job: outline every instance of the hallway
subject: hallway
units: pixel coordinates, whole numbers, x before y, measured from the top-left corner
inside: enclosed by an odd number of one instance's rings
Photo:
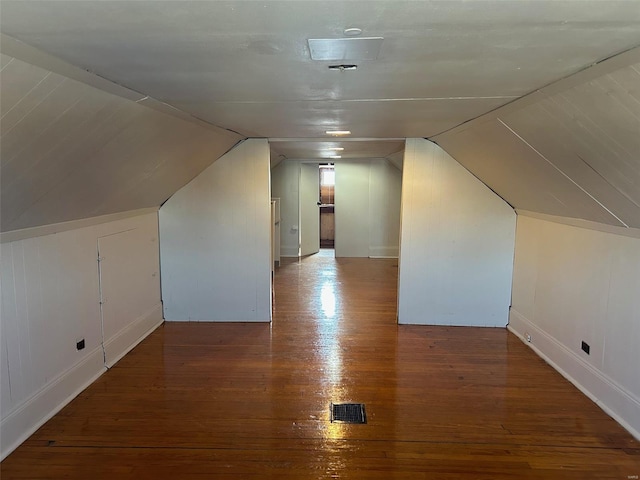
[[[275,276],[275,302],[273,324],[165,323],[2,462],[1,478],[148,479],[348,478],[353,479],[624,479],[640,474],[640,445],[623,429],[505,329],[398,326],[395,319],[398,261],[393,259],[335,258],[322,254],[299,259],[284,259]],[[361,402],[366,405],[367,425],[329,423],[329,402]]]

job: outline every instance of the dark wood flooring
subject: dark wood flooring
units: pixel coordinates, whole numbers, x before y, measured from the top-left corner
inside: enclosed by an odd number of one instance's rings
[[[640,474],[640,443],[505,329],[398,326],[395,321],[397,270],[396,260],[335,259],[326,254],[285,261],[276,273],[273,324],[164,324],[30,438],[1,464],[1,479],[382,479],[581,479],[631,479]],[[362,425],[330,423],[330,402],[360,402],[365,404],[369,423]]]

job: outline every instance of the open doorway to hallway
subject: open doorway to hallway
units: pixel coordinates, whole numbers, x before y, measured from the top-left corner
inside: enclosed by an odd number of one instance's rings
[[[333,164],[321,164],[319,167],[319,205],[320,209],[319,216],[320,229],[319,227],[320,240],[319,238],[321,252],[326,255],[334,256],[335,238],[335,169]]]
[[[318,253],[321,247],[332,248],[335,257],[397,258],[399,250],[400,206],[402,182],[402,170],[388,159],[374,158],[355,158],[323,161],[284,159],[271,170],[272,196],[281,200],[281,256],[296,258]]]

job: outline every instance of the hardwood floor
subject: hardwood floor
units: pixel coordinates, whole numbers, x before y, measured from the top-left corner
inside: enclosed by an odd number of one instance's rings
[[[640,445],[630,435],[505,329],[450,328],[395,325],[397,260],[339,259],[320,255],[284,262],[276,274],[273,324],[165,324],[59,413],[1,464],[1,479],[236,479],[259,478],[308,479],[325,478],[362,479],[631,479],[640,474]],[[329,423],[329,403],[345,401],[366,403],[367,425]]]

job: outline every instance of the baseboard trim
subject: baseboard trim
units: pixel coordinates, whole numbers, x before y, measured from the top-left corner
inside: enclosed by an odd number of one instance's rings
[[[165,322],[200,323],[265,323],[267,324],[272,323],[270,319],[265,320],[247,319],[184,319],[165,319]]]
[[[543,330],[534,324],[523,315],[512,308],[510,312],[510,320],[507,329],[519,338],[547,363],[557,371],[637,439],[640,440],[640,401],[605,374],[586,362],[563,344]],[[531,335],[531,342],[525,339],[526,334]]]
[[[104,360],[102,346],[99,346],[78,363],[47,384],[16,409],[0,421],[0,460],[2,460],[33,434],[38,429],[105,372]]]
[[[398,258],[399,254],[399,246],[385,246],[383,247],[369,247],[369,258]]]
[[[106,341],[104,346],[107,367],[111,368],[123,357],[135,347],[158,327],[163,323],[162,305],[161,301],[146,313],[142,315],[132,322],[110,339]]]
[[[96,380],[110,367],[114,365],[145,338],[163,323],[162,312],[162,304],[159,303],[122,330],[104,345],[104,353],[101,345],[81,361],[49,383],[0,421],[0,461],[5,458],[43,425]],[[105,366],[105,353],[107,360]]]
[[[298,257],[299,249],[296,247],[289,247],[281,246],[280,255],[282,257]]]

